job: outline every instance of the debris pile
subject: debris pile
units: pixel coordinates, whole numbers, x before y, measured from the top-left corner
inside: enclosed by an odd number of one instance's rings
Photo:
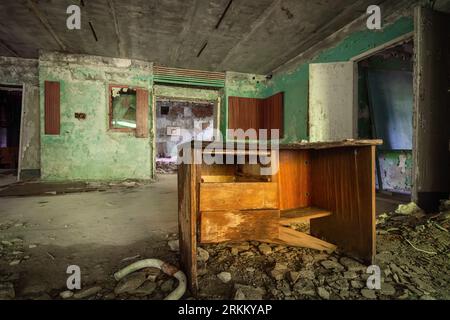
[[[435,215],[425,215],[415,203],[401,206],[393,213],[380,215],[377,220],[377,255],[374,261],[381,271],[381,287],[378,291],[367,288],[367,280],[373,274],[367,272],[367,266],[351,258],[336,252],[330,255],[305,248],[296,248],[262,243],[254,241],[241,243],[202,246],[209,254],[209,261],[199,263],[200,275],[199,280],[200,298],[217,299],[358,299],[450,299],[450,237],[448,231],[450,227],[450,201],[443,201],[442,212]],[[224,273],[230,274],[230,279],[225,282],[222,278]]]

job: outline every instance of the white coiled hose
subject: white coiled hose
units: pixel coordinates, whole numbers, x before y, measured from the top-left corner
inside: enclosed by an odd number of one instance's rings
[[[163,299],[166,300],[179,300],[184,294],[186,290],[187,283],[185,274],[180,270],[174,266],[170,264],[166,263],[161,260],[157,259],[145,259],[133,263],[130,265],[122,269],[114,274],[115,279],[118,281],[122,279],[129,274],[141,269],[149,267],[154,267],[159,269],[163,271],[167,275],[175,277],[179,282],[178,287]]]

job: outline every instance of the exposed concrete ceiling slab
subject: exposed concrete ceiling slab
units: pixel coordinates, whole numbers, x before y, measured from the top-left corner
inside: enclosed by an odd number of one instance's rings
[[[217,71],[234,71],[265,74],[270,72],[365,13],[368,6],[374,4],[395,5],[393,1],[381,0],[216,0],[130,0],[126,1],[112,0],[18,0],[14,1],[3,1],[0,5],[0,55],[37,58],[39,49],[114,57],[122,57],[146,60],[173,67],[190,68]],[[82,15],[82,30],[67,30],[66,25],[66,8],[72,4],[80,4]],[[440,0],[439,7],[450,8],[448,0]]]

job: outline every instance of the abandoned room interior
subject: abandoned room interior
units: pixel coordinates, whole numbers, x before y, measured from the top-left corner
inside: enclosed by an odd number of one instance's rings
[[[450,0],[323,0],[129,0],[19,0],[0,3],[0,300],[374,300],[450,300]]]

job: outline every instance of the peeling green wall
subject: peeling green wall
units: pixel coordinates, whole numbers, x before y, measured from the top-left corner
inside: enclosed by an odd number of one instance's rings
[[[41,126],[41,172],[43,180],[110,180],[131,178],[132,179],[150,179],[152,175],[151,142],[150,138],[136,138],[133,133],[114,132],[110,131],[108,122],[109,116],[109,84],[117,84],[141,87],[151,90],[153,82],[151,64],[131,60],[48,53],[40,56],[39,68],[41,123],[44,124],[44,81],[59,81],[61,97],[61,126],[60,135],[44,135],[44,125]],[[86,114],[86,120],[79,120],[74,117],[75,112]],[[149,129],[152,119],[149,115]]]
[[[309,80],[309,63],[323,63],[349,61],[352,58],[392,40],[413,31],[414,25],[412,17],[402,17],[394,23],[386,26],[380,31],[374,31],[366,30],[355,32],[333,47],[325,50],[319,54],[309,62],[295,67],[290,71],[274,75],[274,77],[270,80],[266,89],[261,93],[265,97],[270,96],[278,92],[284,92],[285,102],[285,139],[282,141],[286,143],[299,141],[303,139],[308,139],[308,114]]]

